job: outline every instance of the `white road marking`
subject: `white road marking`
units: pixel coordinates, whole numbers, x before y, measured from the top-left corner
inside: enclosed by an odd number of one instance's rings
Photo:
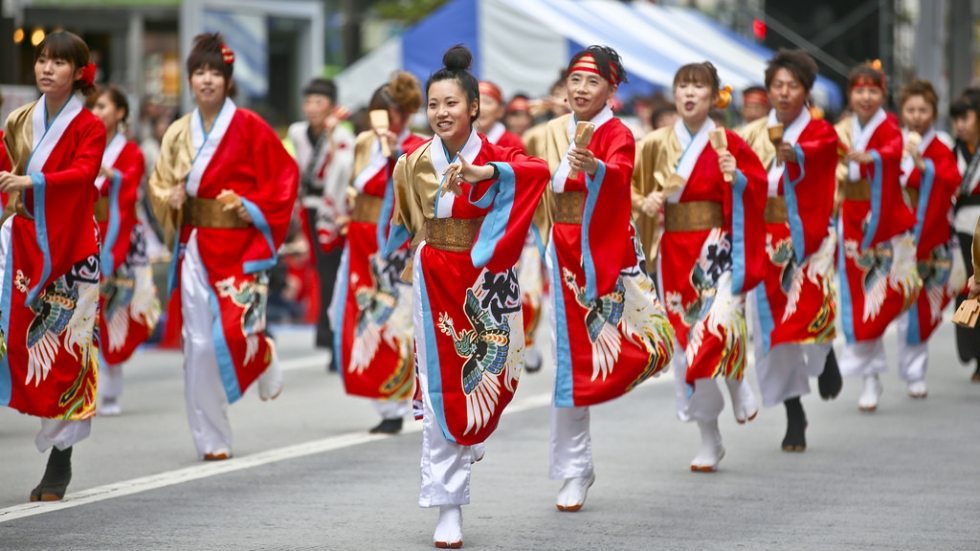
[[[252,468],[272,463],[383,440],[390,437],[362,432],[356,432],[284,447],[218,462],[208,462],[189,467],[96,487],[66,495],[62,501],[27,503],[0,509],[0,523],[52,512],[175,485],[191,481]],[[518,396],[504,411],[504,415],[545,407],[551,405],[552,397],[550,392],[522,397]],[[287,370],[324,366],[325,355],[282,361],[282,369]],[[673,375],[668,373],[645,382],[640,388],[673,381]],[[421,433],[422,423],[411,422],[406,424],[403,433]]]

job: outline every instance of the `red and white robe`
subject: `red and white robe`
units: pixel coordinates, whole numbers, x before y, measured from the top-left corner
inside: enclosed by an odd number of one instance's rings
[[[152,277],[152,271],[146,251],[146,238],[143,225],[138,221],[136,213],[139,187],[144,174],[145,164],[141,150],[137,144],[126,140],[124,134],[116,133],[110,140],[103,155],[102,166],[112,169],[113,175],[111,179],[101,176],[95,182],[98,195],[108,201],[108,220],[98,223],[102,240],[101,264],[104,277],[102,282],[100,328],[102,358],[107,366],[115,366],[129,359],[137,347],[148,339],[160,318],[160,307]]]
[[[899,374],[905,380],[916,381],[924,379],[928,354],[928,340],[942,320],[942,312],[962,289],[966,279],[965,268],[958,250],[959,245],[950,226],[950,214],[953,199],[961,180],[955,157],[950,149],[938,138],[933,128],[923,135],[918,148],[926,166],[920,170],[915,164],[911,155],[904,155],[901,164],[903,189],[918,189],[918,202],[909,204],[916,214],[914,233],[918,273],[922,281],[922,290],[909,310],[899,318]]]
[[[277,262],[277,251],[284,240],[296,198],[297,167],[272,129],[255,113],[238,107],[228,98],[207,134],[198,109],[178,121],[167,132],[151,186],[155,188],[155,201],[165,204],[169,190],[180,182],[180,169],[187,168],[186,190],[187,196],[214,199],[224,190],[236,192],[253,221],[247,228],[224,229],[184,226],[180,229],[178,254],[174,255],[170,273],[171,314],[183,319],[198,316],[213,320],[211,333],[197,336],[212,342],[216,358],[202,361],[217,361],[223,388],[229,403],[234,403],[270,364],[274,356],[270,342],[264,335],[267,278],[265,272]],[[185,252],[194,249],[193,263],[207,285],[190,290],[205,297],[210,306],[202,311],[182,312],[182,286],[199,284],[183,281]],[[188,150],[193,161],[186,167],[176,166]],[[190,365],[197,359],[185,356],[185,361]]]
[[[574,179],[569,178],[570,168],[567,158],[577,123],[573,116],[564,117],[553,124],[564,124],[566,149],[559,152],[558,166],[552,180],[551,190],[556,194],[578,192],[586,194],[581,224],[556,223],[551,227],[546,255],[551,286],[552,313],[555,337],[556,378],[554,404],[559,407],[580,407],[594,405],[619,397],[668,366],[673,350],[673,335],[664,310],[657,298],[631,220],[631,186],[635,149],[632,133],[606,107],[592,120],[595,130],[589,148],[600,163],[595,178],[581,173]]]
[[[7,219],[0,231],[0,272],[4,285],[0,289],[0,317],[6,353],[0,360],[0,403],[21,412],[48,419],[83,420],[95,415],[98,363],[99,244],[93,211],[94,185],[106,143],[105,125],[73,95],[48,126],[44,95],[38,101],[18,109],[8,118],[4,139],[15,173],[30,175],[34,186],[20,193],[27,216],[16,214]],[[58,442],[60,450],[73,443]]]
[[[768,128],[778,123],[774,109],[767,118],[749,125],[741,132],[768,170],[768,197],[783,197],[789,222],[766,224],[766,257],[764,283],[753,291],[757,372],[764,406],[769,407],[810,392],[808,377],[820,376],[835,335],[836,308],[833,285],[836,236],[829,228],[835,197],[835,173],[837,158],[837,135],[832,125],[821,119],[813,119],[808,109],[803,109],[798,118],[785,127],[783,141],[795,149],[797,162],[776,163],[774,147],[768,137]]]
[[[394,192],[392,176],[396,161],[402,154],[410,154],[425,140],[405,129],[398,139],[397,154],[392,158],[383,157],[379,139],[373,131],[364,132],[358,137],[355,154],[355,173],[351,187],[353,194],[370,196],[383,201],[378,224],[353,220],[349,224],[334,297],[334,360],[347,394],[389,402],[399,402],[411,398],[414,384],[411,307],[411,288],[400,276],[409,262],[410,251],[404,239],[389,256],[384,254],[394,202]]]
[[[866,165],[848,162],[837,172],[840,185],[842,176],[852,183],[867,178],[871,187],[870,201],[843,198],[838,225],[838,270],[840,278],[840,316],[847,344],[840,359],[841,372],[845,375],[870,375],[885,371],[887,364],[881,339],[888,325],[912,305],[921,285],[917,271],[912,230],[915,224],[915,215],[905,203],[899,179],[902,148],[902,136],[895,120],[880,109],[862,128],[856,116],[837,125],[840,141],[852,151],[868,152],[874,161]]]

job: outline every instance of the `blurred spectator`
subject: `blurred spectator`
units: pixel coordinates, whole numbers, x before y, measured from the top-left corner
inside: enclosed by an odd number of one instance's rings
[[[533,123],[533,119],[530,112],[530,101],[529,97],[523,94],[516,94],[507,105],[504,120],[505,126],[512,132],[521,137]]]
[[[653,130],[673,126],[679,117],[676,106],[673,104],[665,104],[651,113],[649,121]]]
[[[748,124],[769,114],[770,108],[767,91],[764,87],[758,86],[751,86],[743,91],[743,97],[742,114],[743,124]]]

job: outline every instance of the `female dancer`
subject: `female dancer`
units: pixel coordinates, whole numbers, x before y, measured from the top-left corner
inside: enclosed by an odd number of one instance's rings
[[[238,108],[228,95],[232,84],[234,56],[219,34],[198,34],[187,60],[188,81],[197,101],[197,109],[172,124],[164,137],[160,156],[150,183],[155,215],[176,235],[170,280],[172,311],[181,318],[186,396],[189,423],[199,457],[209,461],[231,458],[232,435],[226,407],[241,397],[257,378],[261,400],[274,399],[282,388],[282,376],[271,340],[264,335],[267,282],[265,271],[273,266],[287,230],[297,192],[298,168],[273,130],[253,112]]]
[[[953,152],[939,139],[933,126],[937,112],[938,98],[930,82],[917,80],[906,85],[900,97],[900,111],[905,128],[903,134],[905,146],[901,163],[901,180],[910,207],[916,213],[915,238],[918,273],[922,281],[922,289],[909,311],[898,318],[899,377],[907,383],[908,394],[914,398],[925,398],[927,394],[925,379],[928,357],[928,340],[942,319],[942,311],[963,288],[966,277],[958,242],[948,223],[952,201],[960,183],[960,175]]]
[[[911,231],[915,224],[915,215],[905,203],[899,179],[902,150],[902,136],[896,120],[882,109],[885,93],[885,75],[875,66],[866,63],[851,70],[848,85],[849,104],[854,115],[836,125],[842,149],[848,150],[837,168],[838,193],[843,195],[838,226],[838,267],[840,278],[841,319],[846,341],[840,360],[840,369],[843,376],[864,376],[864,388],[859,399],[859,408],[863,411],[875,411],[881,390],[878,374],[888,369],[882,337],[889,323],[910,307],[920,287],[915,260],[915,247]]]
[[[103,157],[99,177],[95,182],[99,198],[95,204],[95,215],[102,238],[101,268],[103,274],[100,315],[102,402],[99,413],[105,415],[118,415],[122,412],[118,399],[122,392],[122,364],[129,359],[137,347],[148,339],[160,317],[160,308],[146,251],[146,238],[143,225],[137,220],[136,209],[139,188],[145,169],[144,159],[138,144],[127,140],[121,128],[129,115],[128,98],[117,86],[110,86],[99,90],[93,111],[104,123],[109,137]]]
[[[353,207],[339,274],[335,306],[330,309],[336,313],[334,338],[335,362],[347,393],[372,399],[383,421],[369,432],[389,434],[398,433],[402,428],[404,415],[409,412],[414,380],[410,289],[400,276],[408,262],[410,252],[404,239],[391,255],[383,255],[394,199],[392,173],[398,158],[415,150],[424,140],[410,131],[408,124],[410,117],[422,104],[422,92],[416,77],[401,70],[373,94],[369,109],[387,111],[390,127],[384,132],[367,131],[358,135],[354,154]],[[386,140],[391,157],[384,156],[381,140]]]
[[[755,154],[739,136],[724,129],[725,147],[709,138],[716,125],[708,116],[712,106],[724,102],[716,69],[709,62],[686,64],[675,74],[673,88],[680,119],[671,127],[657,130],[641,142],[632,200],[646,216],[654,217],[664,208],[664,232],[660,240],[658,260],[659,287],[682,354],[674,354],[677,415],[683,421],[698,421],[702,439],[701,450],[691,462],[691,471],[713,472],[725,453],[717,421],[725,402],[713,377],[724,377],[731,395],[736,420],[741,423],[754,419],[758,409],[749,385],[743,383],[747,342],[743,294],[761,282],[764,271],[766,178],[765,171]]]
[[[95,68],[89,61],[89,48],[78,36],[67,32],[50,33],[34,50],[34,73],[42,98],[13,112],[8,119],[3,139],[14,170],[0,173],[0,192],[9,194],[7,218],[0,229],[0,326],[2,333],[0,368],[0,402],[25,414],[41,417],[41,430],[34,441],[41,453],[52,447],[43,479],[30,495],[31,501],[61,500],[71,479],[72,446],[88,436],[96,406],[98,355],[96,328],[100,272],[98,234],[93,216],[93,190],[106,142],[104,124],[85,107],[74,91],[92,92]]]
[[[617,398],[666,368],[673,351],[673,335],[665,313],[656,297],[630,218],[630,186],[635,152],[632,132],[613,115],[607,104],[627,77],[618,53],[606,46],[592,46],[574,55],[568,66],[567,93],[572,112],[548,123],[545,156],[554,172],[546,204],[554,226],[539,233],[547,239],[547,270],[551,279],[552,319],[557,373],[553,399],[550,478],[564,480],[555,504],[560,511],[579,511],[595,478],[591,447],[589,406]],[[594,133],[587,147],[574,142],[577,126],[584,121],[594,125]]]
[[[785,451],[805,451],[807,419],[799,398],[809,393],[809,377],[817,375],[821,397],[831,399],[840,393],[842,381],[831,344],[835,335],[835,303],[832,285],[834,254],[836,239],[828,230],[834,203],[837,136],[832,125],[822,119],[812,117],[807,105],[818,70],[816,62],[803,50],[781,50],[770,60],[765,76],[769,102],[773,107],[768,116],[747,125],[740,133],[768,169],[768,194],[765,213],[767,240],[764,285],[754,290],[750,298],[755,304],[753,311],[756,368],[764,407],[771,407],[783,402],[787,415],[787,431],[781,447]]]
[[[524,359],[520,290],[515,269],[534,211],[547,182],[547,165],[542,161],[489,143],[472,127],[480,112],[478,83],[468,70],[473,56],[464,46],[456,46],[444,54],[444,67],[432,75],[426,85],[428,118],[435,135],[432,140],[399,160],[394,173],[396,204],[386,249],[388,255],[409,237],[420,239],[410,273],[413,284],[413,312],[418,379],[422,397],[423,419],[420,507],[440,507],[440,518],[433,537],[437,548],[462,546],[461,505],[469,503],[469,465],[483,457],[482,444],[495,429],[501,414],[514,395]]]

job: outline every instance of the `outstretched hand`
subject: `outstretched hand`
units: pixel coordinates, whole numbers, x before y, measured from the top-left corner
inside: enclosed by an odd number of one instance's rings
[[[461,154],[457,154],[457,160],[449,165],[444,172],[445,180],[445,184],[443,194],[448,190],[457,196],[462,195],[462,189],[460,183],[465,182],[474,183],[492,178],[494,173],[493,167],[489,165],[479,166],[475,166],[469,163]]]

